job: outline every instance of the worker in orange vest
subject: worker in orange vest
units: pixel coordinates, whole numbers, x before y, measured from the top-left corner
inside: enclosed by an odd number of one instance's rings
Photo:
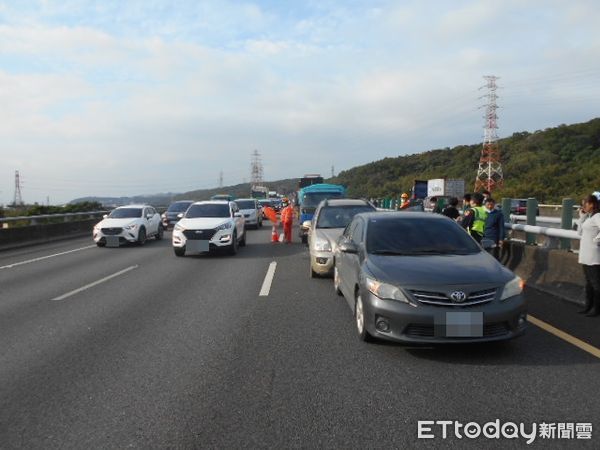
[[[409,196],[407,193],[403,193],[401,196],[402,201],[401,202],[399,209],[405,209],[409,207],[410,205]]]
[[[281,222],[283,226],[284,236],[284,241],[288,243],[292,243],[292,227],[294,216],[294,209],[290,204],[287,198],[283,198],[282,203],[283,208],[281,211]]]

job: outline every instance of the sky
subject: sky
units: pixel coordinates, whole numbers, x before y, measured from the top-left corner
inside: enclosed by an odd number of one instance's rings
[[[329,174],[382,158],[480,142],[483,135],[483,75],[499,76],[499,136],[588,120],[600,115],[600,4],[593,0],[414,1],[340,0],[255,2],[184,0],[0,1],[0,205],[13,201],[15,169],[20,171],[24,201],[57,204],[86,195],[114,196],[186,191],[217,186],[221,170],[225,186],[250,180],[250,155],[255,148],[262,154],[265,180],[299,177],[306,173]]]

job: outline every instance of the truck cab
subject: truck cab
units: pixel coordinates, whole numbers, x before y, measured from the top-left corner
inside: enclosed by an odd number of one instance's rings
[[[309,227],[305,222],[310,222],[312,219],[317,207],[322,200],[345,198],[346,190],[344,186],[324,183],[310,185],[301,189],[298,193],[298,205],[300,222],[299,235],[302,243],[307,243],[307,238]]]

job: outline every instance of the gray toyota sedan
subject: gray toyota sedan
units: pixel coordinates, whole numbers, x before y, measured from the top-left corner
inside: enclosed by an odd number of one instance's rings
[[[357,214],[338,240],[335,257],[334,284],[337,293],[344,296],[353,312],[359,337],[366,341],[375,338],[411,343],[436,343],[493,341],[510,339],[522,334],[527,326],[526,307],[523,295],[523,281],[489,255],[460,226],[445,216],[427,213],[391,212]]]

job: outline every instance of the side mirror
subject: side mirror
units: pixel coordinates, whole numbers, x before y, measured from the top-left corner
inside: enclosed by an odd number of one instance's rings
[[[357,254],[358,252],[358,248],[354,243],[350,241],[345,240],[341,242],[340,242],[338,246],[338,248],[341,252],[351,254]]]
[[[178,213],[177,216],[177,218],[182,219],[184,216],[184,214],[182,213]]]
[[[304,221],[302,224],[302,228],[305,229],[310,229],[311,227],[311,221]]]
[[[108,218],[108,214],[104,214],[103,217],[103,219],[107,219]]]

